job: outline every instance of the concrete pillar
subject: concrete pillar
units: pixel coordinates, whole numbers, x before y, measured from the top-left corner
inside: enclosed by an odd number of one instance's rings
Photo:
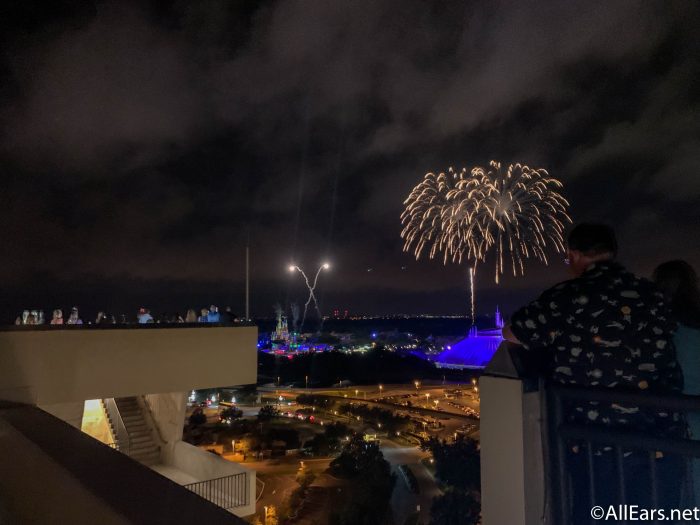
[[[174,448],[176,444],[182,440],[187,402],[187,392],[174,392],[172,393],[148,394],[143,397],[149,408],[159,432],[161,438],[164,442],[161,452],[161,461],[165,464],[171,464],[173,460]]]
[[[480,399],[481,493],[483,525],[538,525],[546,522],[545,482],[543,457],[540,392],[537,388],[537,381],[528,380],[522,364],[514,360],[513,349],[503,344],[479,381]]]

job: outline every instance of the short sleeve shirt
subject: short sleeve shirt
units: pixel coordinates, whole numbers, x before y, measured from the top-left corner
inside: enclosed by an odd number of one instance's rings
[[[681,391],[682,380],[673,344],[673,335],[676,327],[663,296],[650,281],[635,276],[616,263],[606,261],[593,264],[578,278],[563,282],[546,291],[536,300],[519,310],[512,316],[511,325],[512,332],[527,349],[552,352],[552,380],[565,384],[663,392]],[[662,412],[650,414],[637,408],[615,404],[608,407],[595,403],[575,407],[574,420],[643,429],[653,425],[658,428],[658,418],[669,419],[669,414]]]

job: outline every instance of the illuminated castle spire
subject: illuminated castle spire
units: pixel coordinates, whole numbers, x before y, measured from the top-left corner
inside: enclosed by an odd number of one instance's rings
[[[499,310],[498,306],[497,306],[495,314],[495,322],[496,328],[502,329],[504,327],[504,323]]]
[[[289,334],[287,318],[283,316],[281,310],[277,310],[277,323],[275,331],[272,338],[277,341],[283,341],[286,343],[288,343],[290,339],[290,334]]]

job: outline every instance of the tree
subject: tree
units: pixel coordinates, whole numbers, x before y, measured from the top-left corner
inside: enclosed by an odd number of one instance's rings
[[[287,449],[296,449],[300,447],[300,442],[299,431],[293,428],[274,428],[274,427],[267,430],[264,436],[264,439],[270,446],[273,441],[284,441]]]
[[[328,437],[326,433],[319,433],[305,443],[305,447],[310,448],[313,454],[319,456],[325,456],[330,454],[331,450],[332,442]]]
[[[443,440],[432,438],[424,444],[423,448],[431,451],[435,462],[436,477],[446,484],[462,490],[480,491],[480,457],[478,445],[474,440],[460,436],[454,443],[449,444]]]
[[[265,525],[278,525],[279,521],[277,511],[275,506],[271,505],[266,507],[265,508],[265,519],[264,521]]]
[[[201,407],[196,407],[193,411],[189,418],[189,424],[194,427],[205,424],[207,421],[206,415]]]
[[[259,421],[268,421],[273,418],[279,416],[279,410],[273,405],[266,405],[261,407],[257,416]]]
[[[350,478],[355,476],[366,470],[372,465],[376,463],[386,462],[377,444],[365,441],[361,436],[355,434],[345,446],[339,457],[333,460],[330,465],[331,470],[336,474],[341,476]]]
[[[221,421],[232,420],[240,418],[243,416],[243,411],[236,407],[228,407],[220,411],[219,417]]]
[[[450,488],[443,494],[434,499],[430,511],[431,520],[430,525],[476,525],[480,519],[480,503],[472,492],[464,491],[454,488]]]
[[[348,494],[339,510],[331,516],[331,523],[335,525],[378,525],[384,522],[387,513],[389,502],[395,483],[395,477],[391,472],[390,465],[384,458],[377,444],[364,441],[361,437],[355,435],[344,448],[339,457],[331,463],[331,471],[338,475],[356,480],[348,485]]]

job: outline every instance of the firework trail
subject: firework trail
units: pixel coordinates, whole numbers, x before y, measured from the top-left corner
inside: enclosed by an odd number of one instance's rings
[[[292,264],[289,268],[290,272],[298,271],[303,277],[309,293],[308,298],[304,306],[303,314],[300,329],[303,329],[309,305],[313,301],[318,315],[321,320],[323,319],[321,313],[315,293],[315,291],[318,281],[320,273],[324,270],[328,270],[331,266],[327,263],[323,263],[318,269],[313,280],[313,283],[311,283],[305,272],[298,266]]]
[[[471,316],[472,326],[475,322],[475,305],[474,282],[474,268],[470,267],[469,272],[470,290]]]
[[[450,168],[447,173],[428,173],[404,202],[405,208],[401,216],[403,227],[404,251],[413,251],[417,259],[427,250],[430,259],[441,253],[444,263],[470,261],[473,269],[484,260],[491,249],[496,252],[495,279],[498,283],[506,265],[511,267],[514,275],[524,274],[524,261],[531,257],[548,264],[546,250],[551,246],[558,252],[564,251],[564,222],[572,222],[566,211],[569,203],[559,192],[563,184],[543,169],[532,169],[522,164],[511,164],[504,173],[499,162],[491,161],[488,168],[477,167],[468,172],[464,169],[458,173]]]

